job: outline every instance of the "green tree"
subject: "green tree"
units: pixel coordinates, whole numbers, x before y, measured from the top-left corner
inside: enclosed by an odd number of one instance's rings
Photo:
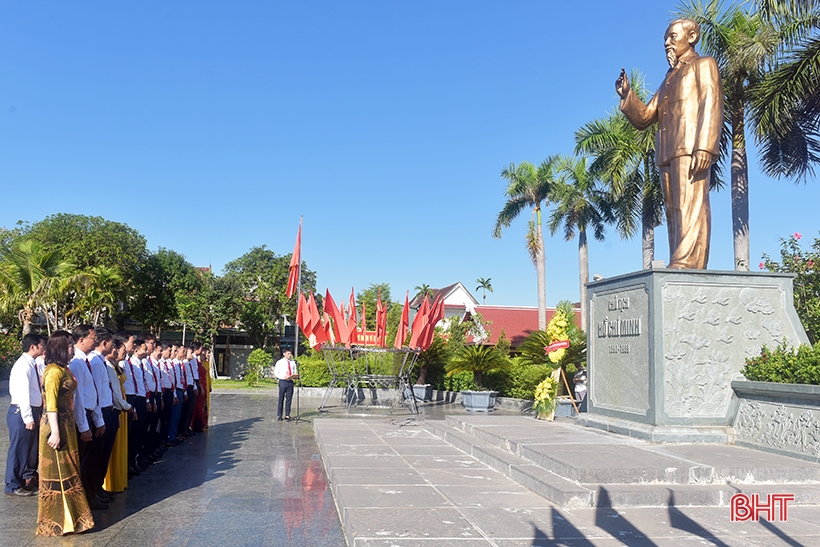
[[[590,171],[608,186],[617,230],[623,238],[631,238],[637,230],[639,218],[642,238],[642,264],[644,269],[650,268],[655,256],[655,228],[663,222],[663,199],[659,173],[655,160],[655,142],[657,131],[657,123],[642,131],[638,130],[617,110],[606,117],[595,120],[583,126],[575,133],[576,153],[593,155],[595,159],[590,165]],[[646,90],[643,76],[634,70],[630,77],[632,89],[640,99],[646,102]]]
[[[61,213],[49,216],[31,226],[21,225],[22,237],[29,237],[37,240],[45,251],[59,251],[65,259],[71,261],[80,271],[99,266],[115,268],[127,286],[139,270],[141,263],[147,255],[145,238],[137,231],[124,224],[98,217]]]
[[[549,228],[553,235],[563,225],[564,236],[567,241],[572,240],[578,230],[578,245],[581,313],[582,330],[586,330],[587,291],[586,284],[589,280],[589,268],[587,230],[591,230],[596,240],[603,241],[605,234],[605,225],[613,219],[607,193],[601,190],[594,174],[588,169],[585,157],[563,157],[559,163],[560,180],[554,187],[552,199],[556,206],[550,215]]]
[[[77,315],[79,320],[94,325],[99,325],[115,316],[117,304],[123,300],[123,280],[116,268],[97,265],[90,267],[85,273],[83,280],[76,292],[76,304],[66,315]]]
[[[0,307],[8,312],[17,312],[24,335],[30,332],[35,314],[39,311],[44,311],[60,284],[70,280],[75,274],[75,265],[63,259],[59,252],[46,250],[34,239],[23,239],[15,243],[11,249],[0,257]]]
[[[820,115],[820,37],[816,34],[820,21],[820,3],[816,0],[757,0],[761,16],[780,32],[780,51],[770,70],[766,72],[752,91],[750,110],[756,126],[756,138],[760,145],[762,171],[770,176],[792,178],[796,181],[805,181],[814,174],[813,166],[820,162],[820,136],[818,132],[818,119]]]
[[[391,296],[389,283],[371,283],[369,287],[358,293],[356,296],[359,317],[361,317],[362,305],[364,305],[366,312],[366,316],[367,330],[374,331],[376,327],[376,316],[377,302],[380,293],[382,304],[386,307],[390,306],[390,298]]]
[[[416,292],[414,299],[419,298],[424,298],[425,296],[429,296],[433,293],[433,289],[429,285],[425,284],[421,284],[421,285],[413,287]]]
[[[541,329],[546,328],[546,272],[544,242],[542,227],[542,207],[547,206],[556,178],[556,156],[550,156],[537,168],[529,162],[523,162],[517,166],[513,164],[501,171],[501,176],[509,183],[505,192],[507,200],[497,216],[493,234],[494,238],[500,238],[505,227],[509,227],[522,211],[531,207],[532,214],[526,239],[528,252],[533,260],[537,274],[538,300],[538,324]]]
[[[276,324],[284,313],[295,318],[296,306],[296,298],[286,299],[286,293],[290,255],[278,256],[264,245],[252,249],[241,257],[226,264],[224,277],[239,288],[242,296],[239,317],[241,323],[257,346],[266,347],[278,343],[279,331]],[[301,268],[301,287],[305,295],[315,291],[316,273],[308,268],[303,260]]]
[[[476,289],[476,293],[479,290],[483,290],[483,303],[486,304],[486,293],[488,290],[493,293],[493,288],[491,282],[491,278],[478,278],[476,281],[478,285]]]

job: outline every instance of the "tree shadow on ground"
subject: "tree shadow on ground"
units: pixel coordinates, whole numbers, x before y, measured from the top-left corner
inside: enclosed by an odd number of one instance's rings
[[[95,527],[91,534],[101,531],[145,509],[172,497],[181,492],[198,487],[209,481],[220,477],[236,466],[237,460],[234,453],[248,437],[251,427],[263,419],[258,417],[210,426],[206,432],[196,435],[180,445],[169,449],[162,458],[139,476],[129,479],[129,485],[125,492],[115,495],[116,499],[111,505],[109,511],[95,512]]]

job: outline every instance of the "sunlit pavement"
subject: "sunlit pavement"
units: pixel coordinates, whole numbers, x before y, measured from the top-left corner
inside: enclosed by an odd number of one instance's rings
[[[96,529],[85,533],[61,538],[40,538],[36,537],[37,497],[0,496],[0,546],[45,545],[132,546],[262,546],[345,546],[337,513],[314,438],[312,423],[276,422],[276,396],[235,393],[213,393],[211,425],[208,431],[188,439],[183,445],[169,449],[164,458],[133,479],[125,493],[117,494],[108,511],[94,511]],[[8,444],[7,427],[3,419],[0,431],[0,465],[4,470]],[[7,408],[9,402],[7,382],[1,382],[0,408]]]

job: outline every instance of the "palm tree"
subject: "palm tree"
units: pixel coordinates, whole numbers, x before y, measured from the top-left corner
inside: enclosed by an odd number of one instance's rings
[[[820,135],[818,131],[818,119],[820,115],[820,78],[817,68],[820,64],[820,38],[815,34],[820,24],[820,0],[793,1],[771,0],[758,0],[760,13],[780,31],[781,45],[780,58],[775,61],[773,69],[764,75],[752,93],[751,115],[757,127],[756,138],[761,146],[761,162],[764,174],[780,178],[784,176],[805,182],[808,177],[814,175],[813,164],[820,162]]]
[[[96,325],[100,323],[100,319],[105,312],[109,317],[113,315],[114,307],[119,300],[118,295],[123,280],[117,268],[109,268],[101,265],[93,267],[86,271],[83,281],[80,285],[76,305],[67,314],[85,314],[85,319]]]
[[[475,385],[480,389],[483,387],[482,383],[483,373],[506,369],[510,367],[510,361],[504,357],[502,353],[493,346],[475,345],[465,346],[458,350],[445,367],[447,374],[450,375],[465,371],[473,372]]]
[[[539,329],[546,329],[546,276],[544,244],[541,213],[542,207],[549,204],[549,197],[556,179],[555,168],[558,156],[550,156],[537,168],[529,162],[523,162],[517,166],[513,164],[503,170],[501,176],[509,182],[505,193],[507,200],[497,217],[493,233],[494,238],[500,238],[504,228],[509,226],[525,208],[532,208],[532,216],[526,238],[528,251],[537,270],[538,304],[538,321]]]
[[[549,225],[550,232],[554,235],[563,223],[565,240],[569,241],[575,237],[575,231],[578,230],[578,243],[581,315],[582,330],[586,330],[587,293],[586,288],[589,278],[587,230],[591,229],[595,238],[600,241],[604,240],[605,224],[612,221],[613,217],[607,193],[600,189],[596,176],[588,169],[586,157],[563,157],[559,163],[560,180],[554,189],[552,200],[557,205],[550,216]]]
[[[642,131],[635,129],[622,113],[616,111],[604,118],[597,119],[585,125],[575,133],[576,153],[593,155],[595,159],[590,166],[590,171],[607,184],[614,210],[616,228],[622,238],[631,238],[637,230],[640,217],[642,240],[642,268],[649,269],[655,256],[655,228],[663,222],[663,199],[659,173],[655,160],[655,143],[657,123]],[[630,77],[633,91],[646,103],[646,92],[643,75],[634,70]]]
[[[421,285],[413,287],[416,292],[416,296],[413,298],[422,298],[431,295],[433,291],[430,286],[426,284]]]
[[[759,12],[750,12],[738,5],[733,5],[722,12],[722,1],[710,0],[706,5],[700,0],[689,0],[679,5],[678,12],[680,16],[697,22],[701,30],[702,52],[715,58],[721,74],[725,108],[724,117],[731,133],[731,191],[735,268],[748,272],[750,263],[749,237],[748,174],[745,128],[748,104],[755,86],[761,81],[767,64],[778,50],[780,43],[780,31]]]
[[[478,285],[475,291],[483,290],[483,304],[486,304],[486,293],[488,290],[493,293],[493,288],[491,284],[491,278],[478,278],[476,281]]]
[[[15,310],[22,325],[24,335],[30,332],[35,313],[46,305],[56,287],[73,273],[74,267],[70,262],[63,260],[59,253],[55,251],[48,252],[43,250],[39,243],[32,239],[26,239],[14,245],[2,258],[0,265],[0,306],[7,311]]]

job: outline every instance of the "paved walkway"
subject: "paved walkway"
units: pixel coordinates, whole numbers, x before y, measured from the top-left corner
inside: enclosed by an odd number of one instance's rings
[[[211,426],[209,430],[168,451],[165,458],[131,481],[127,491],[117,495],[109,510],[94,512],[96,529],[79,535],[60,538],[39,538],[35,536],[37,499],[0,496],[0,546],[20,547],[28,545],[75,545],[129,547],[172,546],[302,546],[341,547],[345,544],[336,510],[315,441],[311,423],[275,422],[276,397],[215,392],[212,401]],[[0,425],[0,467],[4,470],[8,444],[7,426],[4,419]],[[0,406],[4,413],[10,403],[5,381],[0,387]]]
[[[496,412],[486,416],[466,415],[458,404],[425,405],[422,416],[412,417],[402,410],[360,409],[361,416],[346,416],[339,405],[320,418],[315,410],[318,399],[302,399],[303,414],[314,423],[275,422],[275,395],[228,391],[213,395],[212,428],[168,452],[166,458],[132,481],[128,491],[118,495],[108,512],[95,512],[96,530],[63,538],[37,538],[34,534],[37,499],[0,496],[0,547],[34,545],[147,546],[256,545],[340,547],[359,547],[598,546],[666,547],[711,545],[739,547],[784,545],[812,547],[820,544],[820,506],[789,506],[788,521],[731,523],[728,507],[559,507],[430,432],[446,427],[446,415],[466,416],[472,427],[508,434],[540,436],[542,443],[571,444],[572,435],[562,430],[545,441],[543,433],[533,433],[530,426],[546,426],[512,412]],[[0,462],[4,469],[8,438],[5,423],[0,424]],[[0,382],[0,409],[8,405],[7,388]],[[806,469],[805,462],[795,461],[794,470]],[[545,450],[558,459],[558,451]],[[336,506],[345,525],[343,532]]]

